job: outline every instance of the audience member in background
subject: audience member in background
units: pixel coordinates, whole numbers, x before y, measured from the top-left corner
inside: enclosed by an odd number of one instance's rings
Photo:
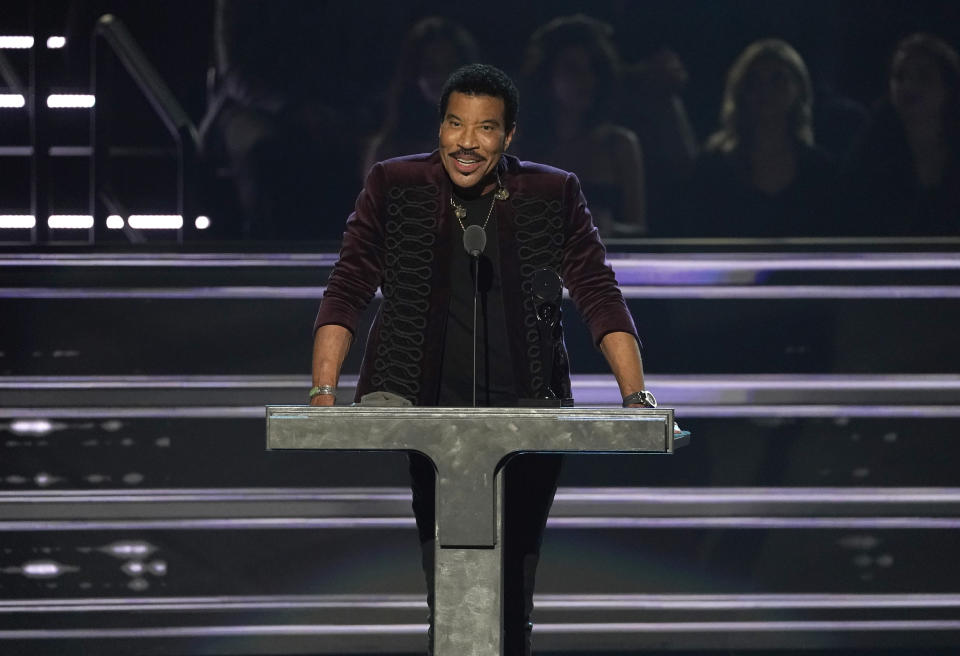
[[[845,171],[844,179],[849,211],[862,233],[880,235],[931,235],[960,234],[960,68],[958,53],[942,39],[928,34],[914,34],[899,42],[891,62],[888,98],[877,106],[871,123],[858,140]]]
[[[644,162],[647,215],[650,234],[657,235],[668,230],[666,223],[674,213],[673,208],[679,193],[683,191],[693,171],[699,148],[697,137],[689,119],[681,93],[688,81],[688,73],[679,56],[669,49],[662,49],[635,63],[623,66],[622,79],[622,108],[620,118],[623,125],[635,131],[641,144]]]
[[[850,66],[850,51],[855,47],[847,37],[848,25],[843,21],[825,21],[819,31],[820,37],[809,42],[804,50],[805,60],[808,65],[814,88],[813,118],[816,129],[816,144],[840,162],[847,157],[856,138],[861,133],[870,116],[867,107],[849,95],[845,90],[849,86]],[[838,7],[837,12],[854,11],[848,7]]]
[[[718,131],[710,137],[695,171],[690,202],[678,228],[687,236],[706,237],[774,237],[823,235],[832,233],[832,196],[834,169],[830,157],[814,145],[811,84],[804,61],[794,48],[782,40],[766,39],[750,44],[735,61],[728,72]]]
[[[243,215],[239,236],[254,239],[338,239],[342,233],[342,221],[332,219],[352,208],[357,146],[347,125],[327,103],[337,85],[329,63],[318,69],[318,62],[326,59],[318,42],[327,28],[327,4],[284,0],[217,0],[215,11],[215,87],[201,131],[206,157],[225,164],[234,180]]]
[[[528,42],[524,72],[524,88],[528,104],[526,127],[517,140],[518,151],[524,157],[578,173],[596,225],[604,237],[643,235],[647,230],[644,166],[642,152],[634,132],[612,122],[619,85],[619,59],[611,39],[613,29],[607,24],[583,15],[555,18],[536,31]]]
[[[397,68],[387,95],[385,123],[369,145],[365,154],[363,176],[375,162],[398,156],[431,151],[436,148],[436,113],[443,85],[451,73],[459,67],[478,60],[478,51],[474,38],[460,25],[443,17],[427,17],[415,24],[407,34],[397,60]]]

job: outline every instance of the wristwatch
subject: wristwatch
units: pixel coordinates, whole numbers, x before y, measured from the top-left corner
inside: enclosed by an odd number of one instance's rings
[[[653,409],[657,407],[657,402],[655,397],[649,390],[640,390],[623,398],[623,407],[628,407],[634,404],[639,404],[644,407]]]

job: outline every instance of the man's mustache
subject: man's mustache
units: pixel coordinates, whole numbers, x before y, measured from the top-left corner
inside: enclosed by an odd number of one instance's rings
[[[480,155],[475,151],[469,151],[461,149],[450,154],[451,157],[458,158],[465,158],[476,159],[480,161],[485,161],[485,158]]]

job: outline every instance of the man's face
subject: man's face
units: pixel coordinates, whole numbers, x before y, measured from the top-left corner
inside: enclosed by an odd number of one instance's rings
[[[463,188],[475,188],[496,166],[500,157],[512,140],[514,131],[505,126],[505,105],[503,99],[486,95],[469,95],[455,91],[450,94],[445,115],[442,119],[439,134],[439,152],[445,169],[455,186]]]

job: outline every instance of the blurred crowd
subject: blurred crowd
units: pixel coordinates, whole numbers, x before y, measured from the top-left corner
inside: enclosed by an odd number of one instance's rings
[[[598,228],[605,237],[787,237],[960,235],[960,57],[948,41],[930,33],[912,33],[894,46],[887,62],[887,93],[867,107],[812,80],[803,54],[783,39],[767,38],[750,43],[729,65],[715,129],[700,139],[690,122],[683,98],[689,80],[681,55],[666,48],[631,63],[618,54],[612,25],[579,13],[551,19],[529,35],[522,60],[509,70],[521,92],[518,128],[510,153],[577,173]],[[487,60],[469,29],[443,16],[424,17],[409,29],[396,56],[393,77],[379,106],[338,112],[332,99],[339,91],[323,74],[330,62],[316,61],[316,31],[290,29],[292,25],[311,26],[310,3],[296,18],[243,0],[217,1],[213,94],[202,130],[206,157],[222,162],[231,176],[244,219],[242,235],[258,239],[337,239],[367,170],[377,160],[436,149],[439,120],[437,106],[443,81],[461,64]],[[282,46],[270,35],[282,33]]]

